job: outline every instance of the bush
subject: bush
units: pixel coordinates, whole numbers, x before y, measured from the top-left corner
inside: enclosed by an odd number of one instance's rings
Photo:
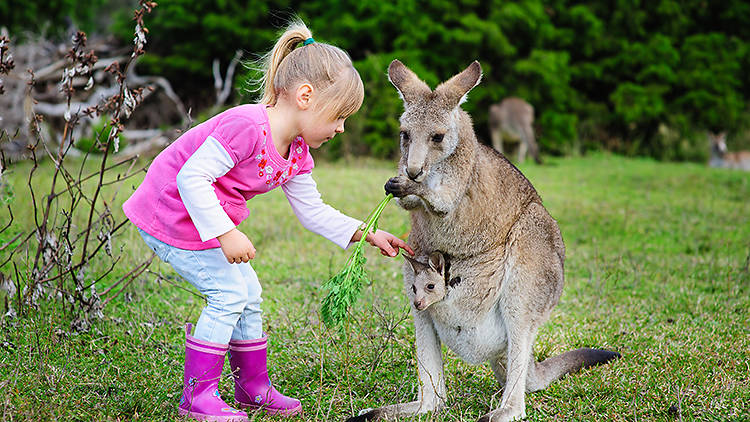
[[[74,146],[81,151],[93,153],[102,153],[106,147],[111,127],[106,116],[103,115],[89,127],[87,136],[83,136],[76,140]],[[117,148],[118,150],[123,148],[128,144],[122,134],[118,134],[117,137],[118,143]],[[115,144],[111,143],[109,146],[109,152],[115,152]]]

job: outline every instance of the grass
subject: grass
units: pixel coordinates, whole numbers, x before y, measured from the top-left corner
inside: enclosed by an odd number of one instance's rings
[[[750,415],[750,199],[750,175],[691,164],[673,164],[595,154],[584,158],[551,159],[546,166],[522,166],[560,225],[567,247],[566,286],[561,301],[538,336],[535,348],[538,359],[583,346],[613,349],[624,355],[619,361],[566,377],[543,391],[525,396],[529,420],[655,421],[690,420],[741,421]],[[264,288],[265,327],[270,339],[270,373],[278,389],[303,401],[304,416],[298,420],[323,421],[342,420],[360,409],[415,399],[417,389],[413,327],[402,291],[400,260],[381,257],[373,248],[367,248],[367,270],[373,280],[354,309],[344,336],[327,330],[320,321],[321,284],[340,269],[349,253],[302,229],[279,189],[250,201],[251,216],[241,225],[259,251],[253,263]],[[105,318],[93,321],[88,331],[73,331],[70,316],[60,311],[59,305],[49,304],[16,319],[4,318],[0,326],[0,420],[178,420],[176,409],[181,387],[184,322],[196,321],[204,302],[164,264],[158,263],[104,309]],[[321,163],[314,173],[325,201],[351,215],[362,219],[383,198],[383,183],[395,173],[395,163],[368,160],[346,163]],[[472,421],[498,405],[501,395],[488,366],[469,366],[444,349],[449,398],[447,411],[413,420]],[[115,238],[115,247],[123,250],[122,272],[150,254],[132,226]],[[379,226],[401,236],[409,232],[408,215],[392,203],[382,215]],[[14,209],[28,207],[24,193],[26,166],[18,165],[5,175],[15,190]],[[220,388],[231,404],[231,382],[224,378]],[[131,187],[138,181],[128,182],[117,200],[117,210]],[[18,214],[16,225],[30,227],[30,216]],[[275,420],[255,414],[254,420]],[[104,288],[114,278],[101,281]]]

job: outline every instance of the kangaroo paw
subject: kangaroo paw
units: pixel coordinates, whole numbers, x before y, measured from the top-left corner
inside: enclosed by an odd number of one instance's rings
[[[402,175],[398,175],[400,176],[393,177],[388,180],[384,187],[386,192],[394,195],[394,197],[400,198],[410,194],[414,194],[412,187],[415,183]]]

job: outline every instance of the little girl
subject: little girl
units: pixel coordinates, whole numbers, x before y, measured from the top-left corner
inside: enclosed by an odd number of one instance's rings
[[[246,413],[230,407],[221,398],[217,390],[226,352],[230,350],[230,363],[235,379],[235,398],[241,407],[263,408],[271,414],[292,415],[301,412],[301,401],[281,395],[271,384],[266,367],[267,336],[262,332],[261,311],[261,286],[249,261],[255,257],[256,250],[249,238],[235,227],[249,215],[246,200],[281,186],[302,225],[344,248],[361,238],[360,223],[323,203],[311,174],[314,164],[308,148],[318,148],[344,129],[344,120],[360,108],[364,95],[363,84],[348,55],[337,47],[314,42],[307,26],[298,21],[290,26],[267,55],[261,103],[241,105],[223,112],[187,131],[154,159],[143,182],[123,206],[125,214],[138,228],[142,237],[158,256],[205,295],[207,301],[191,337],[191,324],[187,324],[183,394],[178,413],[200,420],[223,421],[247,421]],[[400,248],[414,254],[402,240],[382,230],[366,234],[366,240],[387,256],[396,257]]]

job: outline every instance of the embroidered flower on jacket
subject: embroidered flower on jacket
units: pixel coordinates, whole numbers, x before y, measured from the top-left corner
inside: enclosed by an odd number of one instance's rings
[[[298,154],[302,154],[303,151],[301,147],[299,145],[296,149],[296,151]]]
[[[265,172],[269,174],[273,172],[273,168],[270,165],[265,167]]]
[[[260,395],[256,395],[254,399],[256,403],[261,403],[262,401],[262,396]]]

